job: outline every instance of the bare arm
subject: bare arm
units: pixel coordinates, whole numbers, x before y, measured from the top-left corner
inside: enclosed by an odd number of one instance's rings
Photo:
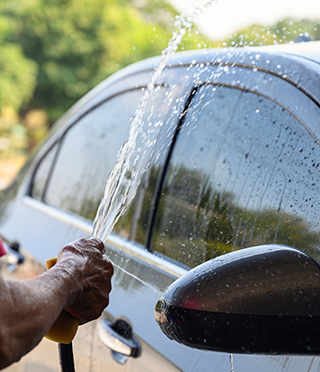
[[[97,318],[108,304],[111,287],[111,278],[113,271],[112,265],[102,254],[104,247],[102,242],[97,239],[80,239],[66,246],[60,251],[56,265],[48,271],[35,278],[21,281],[13,280],[5,280],[0,276],[0,370],[18,360],[37,345],[49,330],[63,308],[66,308],[83,323]]]

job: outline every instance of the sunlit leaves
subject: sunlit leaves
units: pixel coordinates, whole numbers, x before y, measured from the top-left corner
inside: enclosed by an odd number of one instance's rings
[[[29,101],[31,97],[36,83],[37,65],[31,60],[26,58],[23,53],[20,45],[7,43],[3,43],[1,46],[0,61],[0,110],[1,110],[7,107],[11,107],[17,111],[21,106]]]
[[[243,46],[256,46],[280,44],[301,41],[301,38],[312,40],[320,40],[320,21],[307,19],[301,20],[293,20],[288,18],[282,20],[271,26],[267,26],[255,24],[242,29],[225,39],[223,45],[228,46],[242,47]]]

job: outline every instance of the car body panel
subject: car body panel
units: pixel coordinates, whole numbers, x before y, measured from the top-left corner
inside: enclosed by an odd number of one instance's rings
[[[158,134],[157,150],[161,152],[160,157],[150,159],[152,165],[159,166],[165,175],[170,150],[169,146],[183,117],[188,109],[194,93],[202,86],[208,85],[230,87],[245,92],[249,91],[268,98],[287,110],[304,126],[317,143],[320,138],[320,88],[317,80],[320,76],[320,53],[316,51],[320,43],[315,43],[311,52],[302,52],[307,46],[290,46],[281,50],[277,48],[234,50],[219,50],[179,53],[168,60],[166,69],[156,82],[157,86],[167,88],[173,96],[168,116],[162,116],[166,122]],[[106,241],[106,252],[117,266],[113,279],[113,289],[110,296],[110,304],[102,316],[111,321],[121,318],[127,321],[142,344],[142,354],[138,359],[130,358],[122,365],[114,360],[109,349],[99,339],[96,328],[97,322],[81,327],[74,342],[77,371],[101,371],[108,368],[117,371],[202,371],[206,370],[215,371],[230,370],[230,355],[222,353],[211,353],[188,348],[165,338],[155,321],[153,309],[161,293],[177,278],[185,273],[187,268],[176,261],[151,252],[149,247],[112,233]],[[160,59],[154,58],[127,68],[102,83],[76,104],[54,127],[49,137],[32,156],[29,162],[16,181],[2,196],[0,224],[0,234],[7,243],[17,241],[21,242],[21,252],[27,256],[26,262],[12,273],[20,278],[31,277],[44,270],[44,262],[48,258],[56,255],[62,246],[73,240],[92,233],[92,222],[66,211],[55,208],[31,197],[30,186],[39,162],[66,131],[88,113],[110,98],[124,91],[140,88],[145,89]],[[234,371],[285,371],[318,370],[320,365],[319,357],[277,357],[234,355]],[[37,348],[7,371],[36,370],[49,371],[54,370],[51,355],[54,344],[44,339]],[[23,269],[31,262],[35,263],[36,269]],[[154,226],[147,226],[151,231]],[[42,357],[48,353],[50,357]]]

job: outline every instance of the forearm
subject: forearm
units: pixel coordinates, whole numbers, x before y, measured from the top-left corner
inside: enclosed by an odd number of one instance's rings
[[[0,274],[0,370],[18,360],[37,345],[45,334],[46,335],[64,307],[83,324],[99,317],[109,302],[109,294],[111,290],[111,279],[113,272],[112,264],[103,254],[105,248],[103,242],[98,239],[91,238],[89,239],[80,239],[67,245],[60,250],[55,266],[38,277],[23,281],[4,280]]]
[[[37,345],[49,330],[63,308],[68,305],[69,295],[73,288],[74,284],[74,278],[61,265],[35,278],[23,281],[8,280],[1,282],[0,320],[0,369],[18,360],[25,354]]]

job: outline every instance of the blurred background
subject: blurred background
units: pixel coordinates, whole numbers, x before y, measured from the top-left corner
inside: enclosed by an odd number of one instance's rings
[[[320,0],[305,0],[301,2],[294,0],[270,0],[266,3],[254,0],[220,0],[216,2],[203,0],[102,0],[0,0],[0,188],[5,187],[24,163],[27,156],[45,136],[53,123],[74,103],[92,88],[116,71],[136,61],[160,54],[166,48],[175,28],[175,19],[181,12],[192,17],[195,23],[188,31],[179,46],[179,50],[206,48],[254,46],[313,40],[320,40]]]

